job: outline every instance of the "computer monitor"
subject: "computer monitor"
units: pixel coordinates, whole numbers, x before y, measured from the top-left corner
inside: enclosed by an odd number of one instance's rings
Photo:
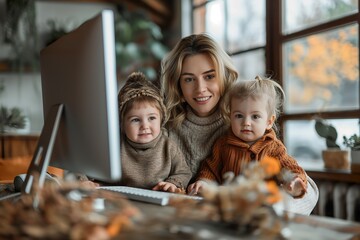
[[[79,172],[102,181],[118,181],[121,177],[119,119],[117,97],[118,91],[116,75],[114,28],[114,18],[112,10],[103,10],[100,14],[90,19],[74,30],[43,49],[40,54],[43,109],[45,118],[44,127],[40,136],[39,142],[25,180],[23,192],[30,193],[34,172],[40,173],[39,182],[41,188],[44,182],[47,166],[50,165],[74,172]]]

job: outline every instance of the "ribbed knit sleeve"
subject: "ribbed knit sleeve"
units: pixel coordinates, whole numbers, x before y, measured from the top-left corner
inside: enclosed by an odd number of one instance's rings
[[[281,167],[282,169],[286,169],[290,171],[303,180],[303,182],[307,184],[307,178],[305,172],[301,166],[299,166],[297,162],[292,156],[288,155],[286,148],[281,142],[280,140],[275,140],[273,144],[270,145],[268,150],[269,154],[268,155],[272,156],[280,161]]]
[[[226,138],[224,137],[223,137],[218,139],[214,145],[212,153],[212,156],[203,161],[200,168],[198,175],[196,180],[206,180],[215,181],[219,183],[221,183],[222,180],[221,171],[223,167],[223,162],[221,152],[221,146],[224,146],[224,143]]]
[[[171,162],[171,171],[170,169],[169,177],[164,180],[168,182],[172,183],[177,186],[177,187],[186,189],[187,186],[192,176],[192,174],[186,162],[183,154],[181,151],[173,141],[169,140],[168,142],[169,147],[166,149],[168,152],[166,155],[170,156]]]

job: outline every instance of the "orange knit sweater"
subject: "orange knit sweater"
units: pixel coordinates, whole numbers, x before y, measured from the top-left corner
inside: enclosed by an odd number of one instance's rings
[[[216,181],[220,184],[224,183],[222,177],[224,173],[231,171],[237,176],[241,173],[241,168],[244,164],[251,161],[258,161],[262,159],[262,157],[267,156],[280,160],[281,167],[289,170],[299,176],[307,185],[307,181],[305,171],[297,163],[295,159],[287,154],[286,148],[282,142],[276,137],[274,130],[266,131],[263,137],[256,142],[251,146],[237,138],[230,129],[227,134],[217,140],[214,145],[212,155],[211,157],[204,161],[203,161],[198,175],[197,180],[203,179]]]

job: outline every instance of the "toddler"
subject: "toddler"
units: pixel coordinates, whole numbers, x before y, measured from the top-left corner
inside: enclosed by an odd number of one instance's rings
[[[287,154],[286,148],[280,140],[276,136],[274,129],[276,129],[275,121],[279,114],[281,106],[284,100],[284,93],[280,85],[271,79],[262,79],[257,76],[255,80],[247,81],[239,81],[235,83],[229,91],[227,97],[227,103],[230,108],[230,120],[231,126],[229,132],[215,142],[213,149],[212,156],[203,162],[195,183],[188,186],[188,192],[197,193],[208,180],[216,181],[221,184],[224,180],[223,177],[225,173],[232,172],[236,175],[241,174],[242,168],[245,164],[251,161],[260,161],[263,157],[268,156],[277,159],[280,163],[282,170],[277,180],[289,194],[295,198],[300,198],[305,195],[307,187],[307,179],[305,171],[297,164],[296,160]]]
[[[149,81],[145,77],[142,73],[137,72],[130,75],[118,96],[121,134],[121,146],[122,178],[119,184],[129,186],[157,190],[173,192],[184,191],[191,177],[191,172],[182,153],[175,143],[168,138],[162,127],[164,126],[166,117],[166,110],[158,89]]]

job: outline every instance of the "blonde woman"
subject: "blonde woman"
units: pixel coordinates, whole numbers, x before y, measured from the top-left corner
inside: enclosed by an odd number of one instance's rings
[[[230,58],[222,48],[207,34],[194,34],[180,40],[168,55],[163,59],[161,69],[161,91],[168,113],[168,119],[167,128],[169,132],[169,137],[175,141],[182,151],[189,166],[192,173],[192,179],[189,183],[193,183],[199,170],[200,163],[211,155],[212,148],[216,140],[224,134],[225,134],[229,126],[225,120],[226,110],[224,103],[224,95],[229,89],[232,83],[238,78],[238,74]],[[318,197],[318,191],[315,184],[308,184],[307,194],[297,202],[293,211],[309,214],[316,205]],[[313,182],[308,176],[307,180]]]
[[[162,62],[161,90],[168,113],[169,121],[167,126],[169,130],[169,134],[170,138],[176,141],[183,152],[186,160],[192,172],[192,177],[195,177],[199,168],[200,162],[210,155],[212,146],[217,138],[224,134],[228,127],[224,120],[223,114],[221,110],[221,104],[225,93],[229,87],[237,78],[238,74],[232,63],[231,59],[219,45],[209,36],[205,34],[192,35],[182,39]]]

